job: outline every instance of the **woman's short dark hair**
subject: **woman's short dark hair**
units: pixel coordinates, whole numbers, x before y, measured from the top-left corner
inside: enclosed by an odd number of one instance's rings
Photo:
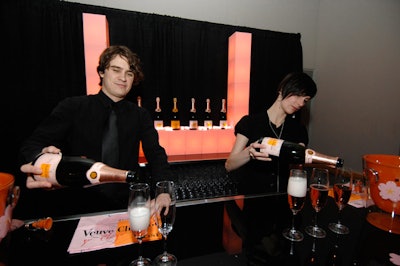
[[[317,94],[317,88],[316,84],[310,76],[303,72],[292,72],[285,76],[283,80],[280,83],[278,89],[278,93],[281,92],[283,99],[290,96],[294,95],[299,96],[309,96],[312,98]]]
[[[121,45],[114,45],[116,46],[111,46],[105,49],[100,56],[99,60],[99,64],[97,68],[97,73],[104,72],[110,66],[110,62],[117,56],[121,56],[127,59],[130,69],[134,74],[134,78],[133,85],[137,85],[141,81],[144,79],[144,74],[142,70],[141,61],[137,54],[132,52],[128,47]],[[102,77],[100,77],[100,81],[99,85],[102,86]]]

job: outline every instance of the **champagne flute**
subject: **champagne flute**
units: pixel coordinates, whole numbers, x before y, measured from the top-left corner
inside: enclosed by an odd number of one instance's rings
[[[316,238],[325,238],[326,234],[325,230],[320,227],[317,222],[317,218],[318,214],[326,204],[328,196],[329,186],[329,172],[327,169],[319,168],[313,168],[310,180],[310,192],[311,204],[315,211],[314,221],[314,225],[307,226],[305,229],[306,233]]]
[[[294,241],[302,241],[304,237],[300,231],[295,228],[295,217],[299,211],[303,208],[307,192],[307,173],[305,170],[297,169],[291,169],[290,172],[287,189],[289,206],[292,212],[292,224],[291,228],[288,228],[283,231],[283,236],[289,240]]]
[[[353,180],[353,172],[349,169],[337,168],[335,173],[333,189],[335,202],[338,207],[338,219],[336,223],[329,223],[328,227],[332,231],[337,234],[347,234],[350,232],[349,228],[341,223],[341,213],[342,209],[346,206],[350,198],[352,192]]]
[[[157,213],[157,218],[156,220],[159,232],[163,235],[164,247],[163,253],[157,256],[154,261],[154,266],[173,266],[177,265],[177,260],[176,256],[172,254],[167,251],[167,238],[168,234],[172,231],[175,219],[176,213],[176,205],[175,186],[173,181],[160,181],[156,183],[156,205],[158,200],[163,199],[159,196],[162,194],[167,194],[171,200],[167,214],[165,206],[161,209],[159,216]]]
[[[145,183],[135,183],[130,186],[130,190],[128,202],[128,212],[131,229],[135,237],[138,241],[138,246],[139,254],[137,259],[133,260],[130,264],[130,266],[137,266],[150,265],[152,261],[142,256],[142,240],[147,234],[147,230],[149,226],[150,220],[150,186]]]

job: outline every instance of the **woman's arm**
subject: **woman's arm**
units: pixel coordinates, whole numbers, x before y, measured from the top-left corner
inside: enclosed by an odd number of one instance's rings
[[[246,147],[249,139],[245,136],[239,133],[238,133],[233,147],[229,156],[225,164],[225,169],[229,172],[239,168],[250,161],[250,160],[255,159],[265,161],[270,161],[272,160],[267,153],[263,152],[256,151],[256,149],[265,148],[262,144],[258,143],[258,141],[252,143]]]

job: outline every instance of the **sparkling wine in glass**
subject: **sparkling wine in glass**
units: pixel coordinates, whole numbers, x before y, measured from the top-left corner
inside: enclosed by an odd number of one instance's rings
[[[326,204],[328,198],[329,184],[329,170],[322,168],[313,168],[310,180],[310,197],[312,206],[315,212],[314,221],[314,225],[307,226],[305,229],[306,233],[313,237],[318,238],[326,238],[326,231],[318,225],[317,218],[319,212],[323,209]]]
[[[337,234],[347,234],[350,232],[349,228],[341,223],[341,213],[342,209],[346,206],[350,198],[352,192],[353,180],[353,174],[352,170],[343,168],[337,168],[335,174],[333,188],[334,195],[334,199],[338,208],[338,219],[336,223],[329,223],[328,227],[332,231]]]
[[[159,215],[157,213],[157,219],[156,219],[159,232],[162,234],[164,243],[163,253],[157,256],[154,260],[154,266],[173,266],[177,265],[177,260],[176,256],[172,254],[167,251],[167,237],[172,230],[175,221],[176,211],[176,205],[175,186],[173,181],[160,181],[156,183],[156,202],[163,200],[163,197],[166,196],[170,198],[170,204],[168,208],[162,208]]]
[[[150,221],[150,186],[145,183],[135,183],[130,186],[130,189],[128,203],[128,211],[129,219],[131,230],[133,234],[138,241],[138,246],[139,254],[137,259],[133,260],[130,264],[130,266],[136,266],[151,265],[151,261],[149,259],[142,256],[142,239],[146,236]]]
[[[294,241],[302,241],[304,237],[300,231],[295,228],[295,217],[299,211],[303,208],[306,197],[307,191],[307,173],[305,170],[297,169],[291,169],[290,172],[287,189],[289,206],[292,212],[292,224],[291,228],[288,228],[283,231],[283,236],[289,240]]]

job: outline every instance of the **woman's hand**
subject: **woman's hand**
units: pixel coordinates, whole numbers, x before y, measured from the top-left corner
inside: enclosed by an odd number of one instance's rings
[[[248,148],[249,155],[251,160],[258,159],[256,160],[266,161],[270,161],[272,160],[267,152],[260,152],[261,149],[266,148],[266,145],[262,144],[257,141],[252,143],[251,143]],[[258,150],[260,151],[257,151]]]

